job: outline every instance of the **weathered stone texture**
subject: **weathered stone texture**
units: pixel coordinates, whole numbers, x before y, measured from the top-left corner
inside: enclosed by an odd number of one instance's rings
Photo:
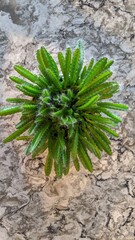
[[[120,92],[112,99],[124,103],[129,104],[130,110],[125,113],[118,113],[124,119],[123,123],[117,129],[120,135],[119,139],[112,139],[113,156],[109,157],[105,155],[100,163],[94,159],[94,166],[95,170],[92,175],[82,170],[77,174],[72,166],[69,176],[57,181],[53,175],[49,178],[45,177],[43,171],[44,158],[42,156],[34,160],[26,158],[23,153],[24,143],[19,143],[15,142],[3,145],[1,141],[0,154],[0,240],[103,240],[135,240],[135,4],[134,0],[49,0],[0,0],[0,6],[0,87],[0,105],[6,105],[6,97],[20,96],[13,83],[9,82],[9,75],[14,74],[13,67],[14,64],[21,64],[35,72],[37,64],[34,55],[35,50],[43,44],[55,57],[58,50],[64,50],[67,45],[74,46],[78,38],[83,38],[84,40],[86,51],[85,61],[87,62],[92,56],[96,59],[102,56],[106,56],[115,60],[115,64],[112,68],[114,72],[112,79],[117,81],[120,85]],[[0,130],[0,136],[3,140],[14,128],[14,123],[18,121],[18,116],[6,117],[4,121],[1,119]]]

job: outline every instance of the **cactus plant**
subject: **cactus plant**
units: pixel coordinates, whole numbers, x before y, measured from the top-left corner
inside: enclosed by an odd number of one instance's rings
[[[48,148],[48,154],[45,163],[45,174],[49,176],[53,165],[57,177],[61,177],[69,173],[71,159],[77,171],[79,171],[81,163],[85,169],[92,172],[93,168],[91,157],[91,153],[95,155],[100,160],[102,151],[110,155],[112,154],[108,134],[118,138],[118,134],[112,129],[122,120],[110,110],[126,110],[129,108],[125,105],[120,103],[108,102],[106,99],[110,98],[119,91],[119,86],[117,82],[111,81],[106,82],[112,75],[110,68],[113,62],[105,57],[101,58],[95,64],[93,57],[89,62],[88,66],[84,66],[83,62],[84,58],[84,50],[82,41],[79,40],[74,51],[69,48],[66,49],[66,53],[58,52],[58,58],[60,70],[52,57],[45,47],[41,47],[36,54],[38,65],[40,71],[39,75],[34,74],[28,70],[16,64],[14,68],[23,78],[12,76],[9,78],[18,85],[15,87],[28,97],[22,98],[8,98],[7,101],[16,105],[4,108],[0,110],[0,116],[4,116],[21,112],[20,120],[16,127],[16,131],[6,138],[4,144],[12,140],[28,140],[28,145],[25,151],[27,155],[31,153],[33,158],[42,153]],[[23,134],[27,131],[27,135]]]

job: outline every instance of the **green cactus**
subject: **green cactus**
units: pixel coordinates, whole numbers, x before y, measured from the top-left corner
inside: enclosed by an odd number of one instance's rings
[[[21,66],[17,65],[13,68],[26,80],[15,76],[9,78],[17,84],[16,88],[20,90],[25,95],[31,98],[8,98],[7,101],[15,104],[15,106],[5,108],[0,110],[0,116],[4,116],[16,113],[21,112],[20,122],[16,126],[16,131],[6,138],[4,144],[14,139],[21,140],[26,140],[29,142],[26,150],[26,155],[30,154],[34,157],[42,153],[48,148],[48,155],[45,164],[45,173],[48,177],[54,164],[55,172],[57,177],[61,177],[69,173],[71,159],[77,171],[80,171],[80,162],[84,168],[92,172],[93,168],[90,153],[94,154],[99,159],[101,159],[101,152],[104,151],[111,156],[112,152],[110,146],[111,142],[108,138],[108,134],[118,138],[118,134],[112,129],[122,120],[109,110],[128,110],[127,106],[123,104],[110,102],[106,102],[106,99],[110,98],[119,91],[119,86],[117,82],[107,81],[112,74],[110,67],[114,62],[106,58],[102,58],[94,64],[94,59],[91,60],[88,66],[83,66],[84,52],[83,43],[79,40],[77,44],[76,49],[72,52],[71,48],[67,48],[64,56],[62,52],[58,52],[58,59],[60,67],[60,72],[54,60],[47,50],[43,46],[38,50],[36,55],[39,66],[40,74],[36,75]],[[22,135],[27,131],[27,135]]]

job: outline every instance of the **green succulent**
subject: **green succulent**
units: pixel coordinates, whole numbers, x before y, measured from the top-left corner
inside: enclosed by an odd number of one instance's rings
[[[111,76],[110,66],[113,64],[113,61],[103,57],[95,63],[93,57],[90,61],[88,66],[83,66],[84,54],[83,42],[79,40],[74,51],[69,48],[66,49],[66,53],[58,52],[59,70],[56,63],[46,48],[42,47],[37,51],[36,55],[40,71],[39,75],[34,74],[21,66],[15,65],[15,70],[26,80],[12,75],[10,79],[16,83],[16,88],[25,95],[31,98],[8,98],[7,101],[15,104],[15,106],[10,106],[0,110],[0,116],[4,116],[21,112],[20,120],[16,127],[16,131],[6,138],[4,144],[14,139],[21,140],[26,140],[29,142],[26,150],[27,155],[32,154],[33,158],[42,153],[48,148],[48,155],[45,162],[45,174],[48,176],[51,172],[53,165],[57,177],[62,177],[63,174],[68,174],[70,165],[71,158],[77,171],[80,171],[80,162],[87,171],[92,172],[93,168],[90,153],[94,154],[99,159],[101,159],[101,152],[104,151],[111,156],[110,139],[109,141],[108,134],[118,138],[118,134],[112,129],[122,120],[110,110],[128,110],[127,106],[119,103],[107,102],[106,99],[110,98],[119,91],[119,86],[117,82],[112,81],[106,82]],[[27,135],[22,135],[27,131]]]

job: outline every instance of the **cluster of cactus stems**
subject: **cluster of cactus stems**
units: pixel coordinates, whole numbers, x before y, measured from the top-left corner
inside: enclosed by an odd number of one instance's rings
[[[4,116],[21,112],[20,120],[16,127],[16,131],[6,138],[4,144],[12,140],[27,140],[28,144],[26,150],[27,155],[32,154],[33,158],[42,153],[48,148],[48,154],[45,163],[45,174],[49,177],[53,165],[57,177],[61,178],[63,174],[67,175],[70,168],[70,162],[72,161],[77,171],[80,171],[80,162],[87,171],[92,172],[93,168],[91,158],[92,153],[99,159],[101,159],[101,154],[104,150],[107,154],[112,155],[108,134],[118,138],[118,134],[112,129],[122,120],[111,111],[112,109],[117,110],[127,110],[128,108],[125,104],[109,102],[106,99],[110,98],[119,91],[119,86],[117,82],[111,81],[106,82],[112,75],[110,68],[114,61],[102,58],[95,63],[93,57],[87,66],[83,66],[84,54],[83,42],[79,40],[74,51],[69,48],[66,49],[65,56],[62,52],[58,52],[59,70],[56,63],[46,48],[42,47],[37,51],[36,55],[40,71],[39,75],[34,74],[21,66],[15,65],[14,69],[24,78],[13,76],[9,78],[16,83],[16,88],[21,91],[24,95],[29,96],[24,98],[8,98],[7,101],[16,105],[4,108],[0,110],[0,116]]]

